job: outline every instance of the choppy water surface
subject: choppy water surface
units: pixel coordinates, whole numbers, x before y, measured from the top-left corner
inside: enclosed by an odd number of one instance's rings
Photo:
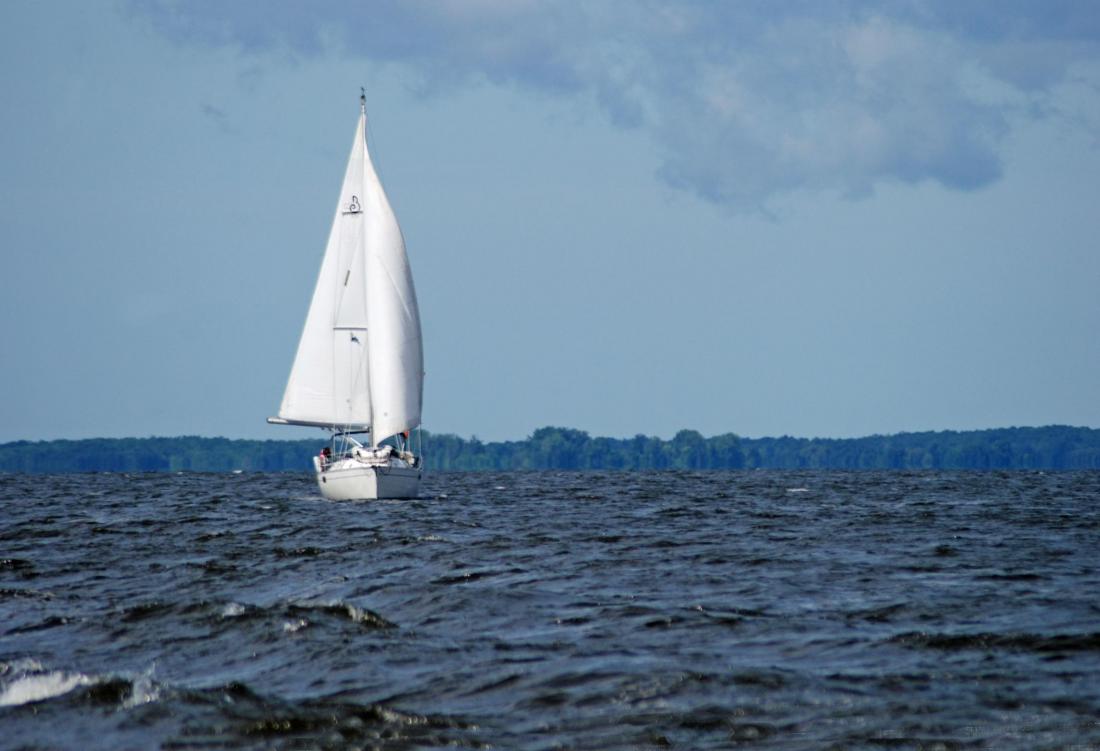
[[[850,473],[740,472],[436,474],[427,479],[420,501],[326,502],[303,475],[134,475],[0,476],[0,747],[47,748],[613,748],[1100,748],[1100,473]]]

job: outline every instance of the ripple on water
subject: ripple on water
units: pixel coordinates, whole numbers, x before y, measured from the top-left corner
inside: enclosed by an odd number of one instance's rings
[[[1100,580],[1095,533],[1100,526],[1100,473],[744,472],[534,472],[432,474],[416,502],[332,503],[317,497],[311,478],[300,474],[5,476],[0,490],[0,720],[13,747],[320,748],[498,747],[503,748],[1032,748],[1100,745],[1100,694],[1093,679],[1100,673]]]

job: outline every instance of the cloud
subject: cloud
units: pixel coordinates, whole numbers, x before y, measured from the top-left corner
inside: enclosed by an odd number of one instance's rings
[[[547,0],[431,0],[289,3],[154,0],[132,6],[162,33],[183,43],[238,47],[247,54],[278,52],[309,57],[325,52],[405,65],[419,74],[425,91],[480,80],[567,96],[591,96],[616,126],[644,129],[662,155],[659,176],[670,185],[737,210],[764,208],[775,196],[794,191],[833,190],[854,197],[868,195],[881,183],[934,181],[954,190],[976,190],[995,182],[1003,171],[1001,150],[1015,118],[1051,112],[1043,105],[1075,64],[1100,58],[1100,17],[1093,2],[1009,0],[998,3],[919,2],[635,2],[560,3]]]
[[[238,132],[233,128],[225,111],[215,106],[205,102],[200,109],[204,117],[211,121],[220,132],[228,134],[232,134]]]

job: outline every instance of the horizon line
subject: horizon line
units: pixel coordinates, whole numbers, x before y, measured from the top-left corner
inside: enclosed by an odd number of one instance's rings
[[[573,431],[585,434],[590,439],[631,440],[640,436],[665,441],[674,440],[676,436],[685,431],[697,433],[705,439],[728,435],[732,435],[745,440],[791,439],[798,440],[848,441],[909,435],[948,433],[980,433],[1007,430],[1034,430],[1058,428],[1077,430],[1098,431],[1100,427],[1059,423],[1050,423],[1042,425],[1016,425],[967,429],[946,428],[919,430],[903,430],[891,433],[873,433],[849,437],[813,436],[800,436],[784,433],[779,435],[749,436],[729,431],[708,436],[693,428],[682,428],[669,438],[641,433],[618,437],[614,436],[594,435],[587,430],[559,425],[547,425],[538,427],[522,438],[483,440],[474,433],[466,437],[453,432],[423,431],[432,436],[450,436],[469,441],[477,440],[481,443],[504,443],[530,441],[538,431],[547,429]],[[256,438],[230,437],[222,435],[177,434],[173,435],[160,435],[98,436],[79,438],[14,439],[0,442],[0,446],[16,443],[45,443],[65,441],[70,442],[104,440],[148,440],[194,438],[204,440],[250,441],[263,442],[290,442],[320,440],[312,437],[294,438]]]

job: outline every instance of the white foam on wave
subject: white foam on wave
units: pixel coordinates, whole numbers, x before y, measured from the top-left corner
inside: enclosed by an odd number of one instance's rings
[[[90,676],[82,673],[57,670],[48,670],[39,662],[31,658],[21,658],[8,663],[0,662],[0,706],[17,706],[39,702],[62,696],[78,687],[93,685],[109,679],[99,676]],[[158,701],[161,696],[160,686],[153,681],[155,662],[147,670],[130,680],[132,690],[122,705],[127,708]]]
[[[804,487],[800,487],[796,488],[788,488],[787,491],[789,493],[802,493],[809,492],[809,489]]]
[[[132,688],[130,696],[124,701],[123,706],[129,708],[158,701],[160,697],[160,688],[153,680],[153,675],[155,671],[155,662],[150,668],[135,678],[132,682]]]
[[[283,622],[283,633],[295,633],[309,626],[309,621],[303,618],[296,619],[298,620]]]
[[[246,610],[244,606],[235,602],[230,602],[226,604],[221,613],[222,617],[235,617],[244,614]]]
[[[37,673],[20,677],[5,686],[0,694],[0,706],[17,706],[45,700],[66,694],[78,686],[91,685],[95,680],[83,674],[52,671],[44,673]]]

